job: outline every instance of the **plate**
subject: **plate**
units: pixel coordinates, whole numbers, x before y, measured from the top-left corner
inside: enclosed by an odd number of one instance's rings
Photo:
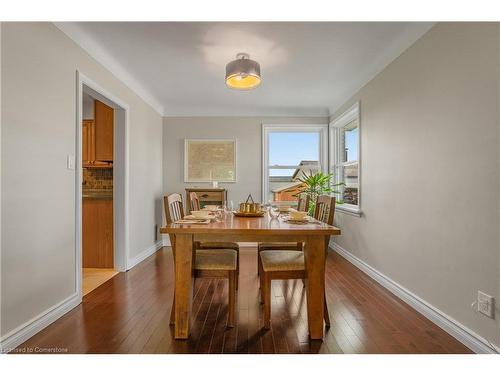
[[[186,219],[182,219],[174,222],[176,224],[207,224],[211,223],[211,220],[208,219],[204,220],[196,220],[198,219],[190,220]]]
[[[310,223],[313,221],[309,218],[308,218],[301,220],[296,220],[288,218],[287,217],[284,221],[289,223],[296,224],[305,224]]]
[[[206,218],[198,218],[193,215],[187,215],[183,217],[185,218],[183,219],[192,220],[199,220],[201,221],[213,219],[216,217],[213,215],[208,215],[208,217]]]
[[[266,211],[262,211],[255,213],[249,213],[245,212],[233,211],[233,214],[238,217],[262,217],[265,215]]]

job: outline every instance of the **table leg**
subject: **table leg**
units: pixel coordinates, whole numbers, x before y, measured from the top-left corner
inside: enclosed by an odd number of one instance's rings
[[[309,334],[311,339],[323,339],[323,333],[324,305],[325,281],[325,241],[323,236],[309,236],[306,241],[304,250],[306,270],[306,285]]]
[[[189,337],[190,321],[190,312],[192,296],[192,281],[193,274],[192,270],[193,262],[193,236],[190,234],[176,234],[175,274],[175,339],[186,339]]]

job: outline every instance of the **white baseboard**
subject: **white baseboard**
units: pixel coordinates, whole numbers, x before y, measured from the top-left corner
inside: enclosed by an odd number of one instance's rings
[[[24,342],[74,308],[79,305],[81,301],[81,297],[77,293],[64,300],[48,309],[24,324],[20,326],[3,336],[0,340],[0,352],[5,353],[10,351]],[[163,241],[158,241],[157,243],[145,250],[131,260],[127,262],[127,271],[154,253],[163,246]]]
[[[333,242],[329,245],[340,255],[406,303],[454,337],[459,341],[476,353],[495,353],[491,345],[487,340],[455,320],[432,305],[405,288],[369,265],[346,250],[336,243]]]
[[[163,246],[164,246],[164,240],[160,240],[155,243],[155,244],[148,248],[143,251],[130,260],[127,261],[127,270],[129,270],[141,262],[145,259],[153,254]]]
[[[2,337],[0,341],[0,353],[6,353],[14,349],[49,325],[80,304],[81,299],[77,293],[59,303],[51,307],[29,321],[11,331]]]

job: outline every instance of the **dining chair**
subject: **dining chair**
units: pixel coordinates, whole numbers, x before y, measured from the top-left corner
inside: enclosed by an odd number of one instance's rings
[[[227,327],[234,327],[235,324],[236,302],[237,265],[238,255],[237,250],[217,248],[207,250],[193,248],[193,273],[195,278],[219,278],[228,279],[229,286],[228,299],[228,314]],[[184,211],[181,194],[173,193],[164,197],[164,208],[167,225],[183,218]],[[169,234],[175,265],[176,247],[175,235]],[[175,289],[170,318],[170,324],[175,324]]]
[[[301,251],[304,245],[300,242],[269,242],[267,243],[258,243],[258,255],[261,251],[268,250],[294,250]],[[303,193],[300,194],[298,199],[297,210],[300,211],[307,212],[309,209],[309,204],[310,200],[309,195]],[[260,275],[260,271],[258,268],[258,272]]]
[[[270,328],[271,310],[271,280],[306,279],[306,274],[304,252],[295,250],[262,250],[259,255],[258,262],[261,290],[261,300],[264,305],[264,328]],[[333,225],[335,206],[335,198],[327,195],[322,195],[317,198],[314,215],[315,219],[330,225]],[[325,291],[324,318],[326,326],[330,327],[330,322]],[[329,236],[325,236],[325,251],[328,252]]]
[[[308,194],[303,193],[299,195],[297,209],[299,211],[308,212],[309,208],[310,198]]]
[[[195,249],[231,249],[237,251],[237,277],[236,286],[238,289],[239,271],[239,245],[234,242],[195,242]],[[200,201],[195,191],[189,194],[190,202],[190,207],[195,211],[201,209]]]

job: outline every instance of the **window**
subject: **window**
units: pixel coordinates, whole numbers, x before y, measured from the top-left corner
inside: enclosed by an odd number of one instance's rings
[[[299,178],[306,174],[322,171],[327,172],[327,125],[271,125],[263,124],[263,192],[262,197],[263,202],[273,201],[288,202],[292,205],[296,204],[297,199],[296,195],[302,187]]]
[[[334,174],[334,180],[336,184],[343,183],[335,188],[337,195],[337,200],[343,203],[336,205],[340,211],[345,211],[359,215],[361,212],[360,205],[360,127],[359,102],[330,123],[330,172]]]

